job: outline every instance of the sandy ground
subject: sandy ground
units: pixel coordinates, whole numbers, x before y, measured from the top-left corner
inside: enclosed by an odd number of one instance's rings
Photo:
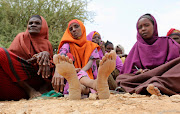
[[[94,97],[86,98],[79,100],[69,100],[68,98],[64,98],[42,99],[25,100],[15,101],[0,101],[0,114],[14,114],[12,113],[21,114],[57,114],[55,113],[62,114],[79,114],[83,113],[88,114],[93,114],[97,113],[110,114],[116,113],[121,114],[170,114],[180,114],[180,95],[176,95],[169,97],[164,95],[160,97],[154,96],[155,95],[150,96],[140,95],[135,94],[131,95],[126,93],[127,94],[119,94],[111,95],[109,99],[103,100],[94,100]]]

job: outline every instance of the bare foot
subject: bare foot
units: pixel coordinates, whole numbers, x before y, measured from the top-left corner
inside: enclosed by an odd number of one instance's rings
[[[149,84],[147,88],[147,90],[151,95],[155,94],[153,95],[161,96],[160,90],[152,84]]]
[[[97,81],[97,85],[96,87],[99,99],[108,99],[110,95],[108,83],[108,81],[107,81],[109,76],[115,68],[116,64],[116,54],[114,50],[113,49],[110,53],[106,53],[104,57],[102,59],[99,64],[98,72]]]
[[[73,64],[73,61],[66,56],[66,58],[63,54],[62,56],[57,54],[53,56],[53,60],[56,66],[56,71],[61,75],[68,81],[69,85],[69,98],[74,100],[82,98],[81,97],[81,88],[80,83],[77,76],[75,68]]]
[[[87,95],[89,94],[90,90],[89,88],[81,84],[81,93]]]
[[[33,89],[31,89],[28,94],[29,94],[30,99],[37,98],[35,97],[40,97],[42,94],[39,92]]]
[[[26,92],[29,96],[30,99],[41,96],[41,93],[37,91],[24,81],[19,81],[18,83]]]

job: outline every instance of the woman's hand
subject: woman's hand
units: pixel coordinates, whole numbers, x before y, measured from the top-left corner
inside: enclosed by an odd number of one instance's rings
[[[76,72],[77,73],[82,69],[80,68],[75,68]]]
[[[148,71],[150,70],[148,69],[146,69],[142,70],[144,69],[140,69],[134,74],[136,75],[144,73]]]
[[[36,56],[38,65],[39,65],[39,69],[37,73],[38,75],[42,74],[42,78],[48,78],[50,75],[50,63],[49,56],[50,56],[49,52],[45,51],[41,52],[35,55]]]
[[[58,91],[63,92],[65,84],[64,83],[64,77],[60,75],[60,74],[55,71],[55,73],[52,79],[52,83],[51,81],[53,87],[55,91],[60,92]]]
[[[37,59],[36,57],[33,57],[27,60],[26,61],[30,63],[36,63]]]

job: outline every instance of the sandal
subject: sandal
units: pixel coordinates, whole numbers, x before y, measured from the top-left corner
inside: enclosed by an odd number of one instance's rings
[[[51,91],[44,93],[40,96],[32,99],[50,99],[60,97],[64,97],[64,95],[63,94],[59,92],[54,92],[56,91],[52,90]]]
[[[59,92],[54,92],[56,91],[52,90],[48,92],[41,95],[41,97],[64,97],[64,95],[63,94]]]
[[[113,94],[122,94],[126,93],[125,89],[119,86],[118,87],[117,86],[115,90],[110,90],[110,93]]]

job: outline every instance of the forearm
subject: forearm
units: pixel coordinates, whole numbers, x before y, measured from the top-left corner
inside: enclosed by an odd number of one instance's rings
[[[102,49],[103,55],[105,55],[105,49]]]
[[[81,69],[85,71],[86,71],[90,69],[92,67],[93,61],[91,58],[86,65]]]

